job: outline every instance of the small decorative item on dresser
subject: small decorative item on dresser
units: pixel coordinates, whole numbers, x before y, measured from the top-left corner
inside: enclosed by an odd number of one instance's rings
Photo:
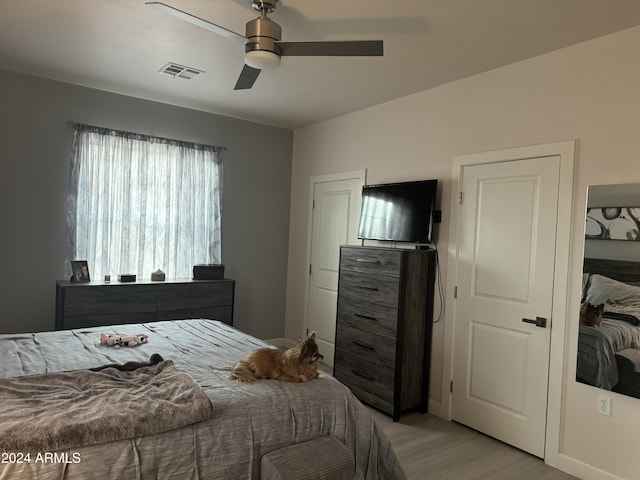
[[[118,281],[123,283],[127,283],[136,282],[136,275],[134,274],[122,274],[118,275]]]
[[[222,280],[224,277],[224,264],[198,264],[193,266],[193,280]]]
[[[88,264],[86,260],[80,261],[71,261],[72,271],[71,282],[90,282],[90,277],[89,273]]]
[[[157,269],[157,270],[151,273],[151,281],[165,281],[166,276],[164,272],[160,269]]]

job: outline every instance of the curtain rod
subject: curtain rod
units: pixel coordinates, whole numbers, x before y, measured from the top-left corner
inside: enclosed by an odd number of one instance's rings
[[[224,152],[227,148],[222,146],[218,146],[195,142],[164,137],[160,137],[158,136],[133,132],[111,128],[92,125],[75,122],[69,120],[65,123],[74,128],[83,127],[111,132],[127,136],[132,135],[141,139],[172,143],[176,143],[197,146],[195,147],[213,148]]]

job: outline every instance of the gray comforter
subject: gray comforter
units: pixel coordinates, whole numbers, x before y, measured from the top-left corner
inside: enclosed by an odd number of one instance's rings
[[[371,479],[401,479],[405,476],[387,439],[368,412],[346,387],[330,377],[299,384],[267,380],[247,384],[237,383],[228,379],[229,371],[236,362],[251,350],[266,344],[221,323],[204,320],[185,320],[32,334],[0,335],[0,376],[17,376],[97,367],[104,364],[146,360],[155,351],[193,377],[204,390],[215,405],[213,416],[209,420],[166,432],[58,452],[41,452],[26,459],[23,452],[4,452],[0,464],[0,479],[117,479],[160,478],[201,479],[259,479],[260,457],[270,451],[323,436],[333,436],[346,445],[355,458],[358,478]],[[102,333],[148,333],[149,344],[117,350],[98,344],[98,336]]]
[[[577,364],[577,379],[590,385],[609,390],[616,386],[619,379],[617,365],[615,357],[616,352],[629,348],[640,348],[640,328],[628,322],[604,317],[600,327],[595,327],[580,325],[579,330]]]

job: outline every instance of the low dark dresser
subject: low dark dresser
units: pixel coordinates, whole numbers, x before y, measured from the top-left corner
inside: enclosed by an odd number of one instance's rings
[[[200,318],[217,320],[233,325],[233,312],[235,281],[230,279],[216,280],[203,280],[176,279],[156,282],[148,281],[140,281],[133,283],[103,282],[75,283],[60,280],[56,284],[56,311],[55,330],[117,324],[151,322],[155,321]]]

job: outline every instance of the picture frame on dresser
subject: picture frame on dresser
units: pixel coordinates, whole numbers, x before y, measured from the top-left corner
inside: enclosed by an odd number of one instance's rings
[[[91,281],[90,278],[88,263],[86,260],[72,260],[71,263],[72,271],[72,275],[70,281],[73,283],[87,283]]]

